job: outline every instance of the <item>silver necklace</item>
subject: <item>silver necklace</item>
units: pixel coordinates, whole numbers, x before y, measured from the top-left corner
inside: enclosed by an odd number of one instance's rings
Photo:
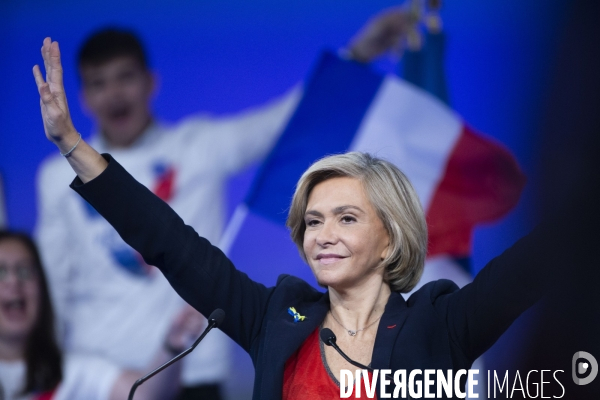
[[[379,317],[374,321],[370,324],[360,329],[356,330],[352,330],[347,328],[339,322],[331,310],[329,312],[332,316],[335,322],[337,322],[343,329],[347,331],[347,333],[351,336],[356,336],[357,333],[362,331],[368,328],[373,325],[381,319],[381,316]]]

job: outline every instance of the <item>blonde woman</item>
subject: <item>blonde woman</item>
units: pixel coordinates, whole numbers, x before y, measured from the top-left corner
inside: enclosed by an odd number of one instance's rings
[[[43,120],[47,137],[56,144],[77,175],[71,186],[103,215],[129,244],[142,254],[147,263],[157,266],[186,301],[205,315],[220,307],[227,315],[221,329],[249,352],[256,368],[254,399],[331,399],[340,396],[339,378],[341,370],[356,368],[319,340],[319,330],[329,328],[336,334],[338,345],[355,361],[379,370],[467,370],[473,361],[495,342],[514,319],[541,296],[544,287],[536,280],[544,259],[529,256],[527,240],[520,242],[489,264],[471,284],[459,290],[452,282],[443,280],[427,284],[405,301],[400,293],[410,291],[419,280],[427,248],[427,232],[423,212],[413,189],[404,175],[390,163],[359,152],[327,157],[313,164],[301,177],[287,218],[293,241],[325,291],[319,291],[298,278],[282,274],[274,287],[264,287],[236,269],[221,251],[199,236],[164,203],[131,177],[110,155],[101,155],[85,143],[72,125],[63,87],[58,43],[45,39],[42,50],[47,73],[46,82],[36,65],[34,73],[40,94]],[[272,259],[273,265],[285,265],[286,260]],[[387,393],[395,389],[392,381]]]

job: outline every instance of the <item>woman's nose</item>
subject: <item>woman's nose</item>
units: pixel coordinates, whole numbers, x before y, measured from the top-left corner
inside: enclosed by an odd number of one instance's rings
[[[322,226],[317,235],[316,240],[318,245],[323,246],[334,244],[337,242],[337,235],[334,223],[325,222]]]

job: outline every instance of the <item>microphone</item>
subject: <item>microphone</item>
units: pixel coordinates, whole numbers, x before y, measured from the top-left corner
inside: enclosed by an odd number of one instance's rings
[[[208,325],[200,336],[190,347],[162,365],[146,375],[137,380],[133,385],[128,396],[128,400],[132,400],[136,389],[143,383],[169,366],[192,352],[199,343],[200,343],[210,330],[221,325],[225,317],[225,312],[221,309],[215,309],[210,315],[208,319]]]
[[[351,364],[361,369],[365,369],[372,373],[374,372],[372,368],[359,363],[351,359],[337,346],[336,341],[336,335],[328,328],[323,328],[320,332],[320,339],[327,345],[332,347],[347,361]]]

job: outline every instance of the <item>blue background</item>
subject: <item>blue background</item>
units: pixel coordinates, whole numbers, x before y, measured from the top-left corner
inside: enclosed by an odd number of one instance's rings
[[[141,1],[5,0],[0,3],[0,32],[2,55],[0,66],[0,172],[4,178],[7,209],[10,228],[32,231],[36,220],[35,175],[41,159],[57,151],[44,137],[37,94],[30,67],[41,61],[39,50],[44,36],[60,41],[65,71],[65,84],[75,125],[86,137],[94,128],[78,104],[79,87],[75,66],[75,54],[80,43],[92,30],[110,24],[133,27],[146,43],[152,68],[159,74],[159,92],[152,106],[159,117],[173,122],[193,112],[228,113],[265,102],[303,79],[322,48],[341,48],[372,14],[398,3],[384,0],[292,0],[286,1],[264,0],[175,1],[149,0]],[[448,39],[446,65],[451,104],[472,126],[504,143],[516,156],[530,181],[517,208],[501,222],[478,229],[475,235],[473,260],[476,271],[533,226],[536,208],[532,202],[536,179],[535,171],[536,145],[543,134],[537,129],[548,80],[551,73],[555,48],[565,16],[566,0],[546,1],[457,0],[444,2],[442,15]],[[274,242],[288,250],[265,247],[271,238],[270,223],[253,218],[244,226],[263,247],[251,242],[237,246],[231,255],[251,276],[273,285],[275,276],[285,270],[291,246],[278,236]],[[496,350],[506,348],[519,331],[513,328],[490,353],[491,367],[504,367],[519,346],[510,344],[510,351]],[[230,185],[230,212],[243,197],[256,168],[251,168],[234,177]],[[249,262],[258,251],[263,258],[266,249],[270,267],[267,271],[261,262]],[[394,59],[386,58],[376,64],[376,68],[393,71]]]

